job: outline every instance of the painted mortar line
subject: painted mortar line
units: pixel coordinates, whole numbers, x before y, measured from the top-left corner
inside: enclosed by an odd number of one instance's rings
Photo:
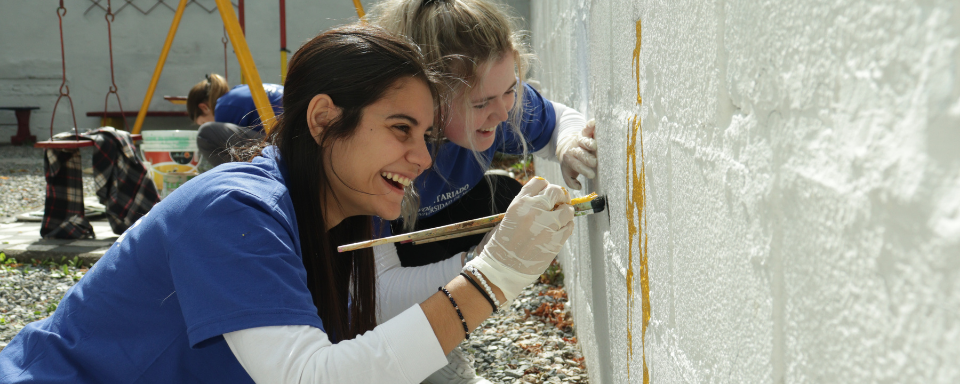
[[[635,114],[630,122],[632,127],[627,147],[627,156],[628,176],[627,185],[631,187],[631,194],[627,196],[627,206],[626,215],[628,230],[628,268],[626,280],[628,297],[627,302],[627,321],[628,355],[627,375],[629,382],[630,374],[630,368],[633,352],[632,317],[634,296],[633,291],[634,282],[633,253],[633,236],[637,235],[639,251],[641,302],[642,315],[641,324],[641,343],[643,383],[649,384],[649,373],[645,355],[645,334],[651,318],[650,311],[648,268],[648,237],[645,204],[645,163],[640,115]],[[637,106],[642,105],[642,98],[640,94],[640,80],[639,65],[641,45],[641,19],[636,21],[636,43],[632,59],[637,90]],[[639,135],[640,141],[640,168],[638,174],[637,165],[637,139]],[[637,224],[634,224],[634,211],[636,211]]]

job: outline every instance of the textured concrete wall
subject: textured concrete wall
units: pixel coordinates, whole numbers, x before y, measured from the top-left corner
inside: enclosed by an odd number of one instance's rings
[[[542,63],[537,75],[547,96],[574,106],[598,120],[601,177],[586,186],[610,197],[609,212],[582,220],[562,259],[575,312],[575,320],[593,383],[747,382],[752,383],[960,383],[960,18],[960,0],[888,1],[855,0],[790,2],[766,0],[661,1],[647,0],[533,0],[531,7],[534,48]],[[559,182],[556,167],[539,162],[538,171]]]
[[[56,1],[32,1],[0,0],[0,81],[0,106],[25,105],[42,107],[31,116],[31,130],[41,140],[49,137],[51,115],[61,82],[61,56]],[[99,118],[85,116],[87,111],[103,111],[105,97],[111,83],[105,11],[94,6],[92,0],[72,0],[64,2],[68,11],[63,20],[68,85],[77,113],[77,123],[82,128],[99,126]],[[186,9],[149,109],[153,111],[184,111],[186,107],[172,104],[163,99],[164,95],[186,95],[192,85],[201,80],[206,73],[224,73],[223,25],[218,12],[209,13],[196,4],[190,4]],[[175,13],[161,4],[146,16],[129,6],[117,13],[112,27],[115,76],[124,111],[138,111],[141,105]],[[280,83],[280,63],[279,10],[277,1],[245,1],[246,37],[262,81]],[[293,53],[303,42],[330,27],[357,20],[357,16],[351,0],[287,0],[287,48]],[[191,123],[185,118],[148,118],[143,129],[191,129]],[[16,132],[14,112],[0,111],[0,142],[9,142],[9,137]],[[73,127],[66,99],[58,105],[54,132],[65,131]],[[227,61],[230,85],[239,84],[240,71],[232,45],[228,45]],[[157,4],[158,0],[137,0],[132,3],[145,9]],[[215,10],[215,0],[198,0],[197,4]],[[124,4],[122,0],[112,0],[114,10]],[[116,99],[110,98],[110,110],[117,110]],[[166,0],[166,4],[176,9],[178,1]],[[375,1],[364,0],[367,10]],[[106,8],[106,0],[98,1]]]

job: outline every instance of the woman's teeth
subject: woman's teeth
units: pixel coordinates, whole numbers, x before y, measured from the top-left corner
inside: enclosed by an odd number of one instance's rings
[[[496,126],[488,128],[482,128],[478,129],[478,131],[483,132],[491,132],[495,130],[496,128]]]
[[[381,172],[381,176],[389,180],[399,183],[405,187],[411,184],[411,179],[389,172]]]

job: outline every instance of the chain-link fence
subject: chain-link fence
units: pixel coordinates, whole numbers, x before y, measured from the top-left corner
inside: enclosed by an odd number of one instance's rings
[[[157,9],[167,9],[174,12],[179,2],[178,0],[117,0],[112,2],[117,6],[112,10],[113,14],[117,15],[129,8],[137,11],[146,16]],[[186,8],[194,6],[203,10],[208,13],[214,13],[217,9],[215,0],[190,0]],[[84,14],[98,8],[106,13],[107,9],[107,0],[89,0],[92,4],[85,10]],[[233,7],[238,5],[232,2]]]

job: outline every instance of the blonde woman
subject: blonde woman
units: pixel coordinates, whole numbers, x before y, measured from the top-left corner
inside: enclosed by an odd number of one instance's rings
[[[429,62],[440,63],[453,95],[450,118],[442,131],[447,141],[439,146],[435,165],[416,181],[421,203],[416,224],[395,221],[391,226],[394,233],[437,226],[502,212],[521,188],[519,183],[508,177],[485,176],[495,152],[526,156],[529,152],[560,163],[567,186],[580,190],[579,174],[591,179],[595,176],[597,163],[593,123],[586,123],[582,114],[571,108],[546,99],[523,80],[530,57],[507,12],[495,3],[484,0],[384,0],[371,11],[370,21],[417,44]],[[472,258],[483,234],[416,246],[406,244],[384,250],[389,256],[378,255],[378,260],[391,265],[423,268],[405,268],[413,275],[426,268],[442,270],[455,276],[463,265]],[[427,383],[488,383],[477,375],[460,350],[448,356],[450,364],[429,378]],[[425,289],[419,292],[383,292],[382,319],[388,319],[407,303],[419,301],[429,292]],[[403,272],[396,272],[396,279],[404,279]]]

